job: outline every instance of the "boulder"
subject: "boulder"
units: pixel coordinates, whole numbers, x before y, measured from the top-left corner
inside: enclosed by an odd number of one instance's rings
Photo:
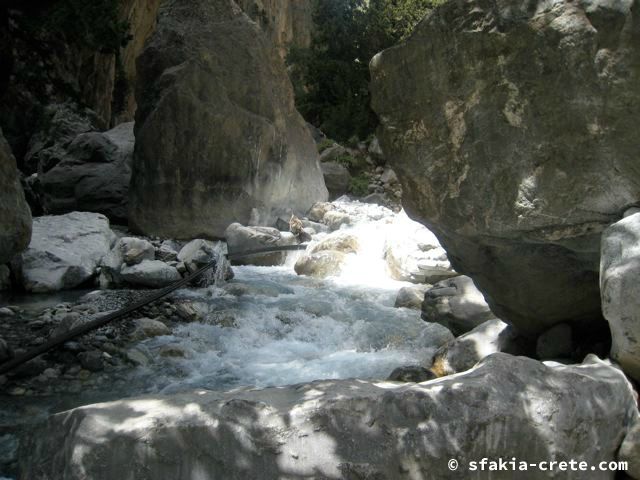
[[[134,237],[124,237],[119,240],[117,245],[120,249],[124,263],[130,266],[140,263],[145,260],[155,260],[155,247],[147,240]]]
[[[313,203],[327,198],[315,144],[302,118],[294,108],[293,91],[283,60],[259,26],[248,18],[232,0],[188,0],[183,2],[167,2],[161,7],[157,28],[138,60],[138,84],[135,134],[136,141],[130,195],[129,227],[144,234],[183,239],[202,237],[221,238],[230,223],[271,225],[282,211],[306,211]]]
[[[158,288],[165,287],[183,278],[176,268],[158,260],[143,260],[141,263],[123,266],[120,271],[120,276],[122,280],[130,285],[143,287]]]
[[[309,252],[311,253],[315,253],[326,250],[332,250],[344,253],[356,253],[359,249],[359,242],[357,236],[342,232],[335,232],[328,235],[318,242],[310,247]]]
[[[294,266],[295,272],[299,275],[305,275],[320,278],[324,278],[337,275],[341,272],[343,265],[346,260],[346,254],[338,251],[330,250],[323,250],[315,253],[307,254],[302,255],[296,262]]]
[[[627,469],[625,473],[632,478],[637,480],[640,479],[640,422],[636,422],[634,426],[629,430],[622,444],[618,453],[618,460],[627,462]]]
[[[437,376],[445,376],[469,370],[486,357],[497,352],[503,352],[515,354],[523,353],[516,333],[513,327],[497,319],[493,319],[485,322],[467,333],[460,336],[438,349],[433,358],[431,369]]]
[[[146,318],[141,318],[134,321],[135,329],[131,335],[134,340],[143,340],[147,338],[159,336],[168,335],[171,333],[170,329],[163,323],[157,320]]]
[[[348,154],[346,149],[340,145],[335,144],[322,151],[320,155],[319,159],[321,163],[330,162],[336,162],[340,157]]]
[[[177,261],[178,253],[181,248],[177,242],[170,240],[166,240],[161,243],[156,252],[157,259],[167,262],[173,261]]]
[[[417,285],[406,287],[402,287],[397,294],[394,306],[397,308],[408,308],[417,310],[421,310],[426,291],[431,288],[431,285],[426,284],[424,285]]]
[[[495,313],[532,338],[557,323],[583,323],[585,329],[602,322],[598,281],[601,232],[640,198],[639,137],[635,123],[640,116],[640,28],[636,2],[613,2],[608,0],[536,2],[486,0],[445,2],[420,23],[407,41],[375,56],[371,62],[372,104],[382,124],[378,132],[383,149],[402,184],[404,207],[410,215],[431,228],[447,251],[456,271],[471,276]]]
[[[351,176],[348,170],[344,165],[334,162],[321,163],[321,168],[324,178],[325,184],[329,193],[329,199],[335,199],[348,192],[351,180]]]
[[[331,231],[339,230],[343,225],[347,225],[351,224],[352,220],[350,216],[347,213],[331,210],[325,213],[323,217],[323,222],[328,226]]]
[[[264,248],[276,247],[297,244],[296,240],[293,234],[289,232],[281,232],[277,228],[267,227],[243,226],[238,223],[234,223],[228,226],[224,235],[226,240],[229,253],[235,253],[242,252]],[[241,265],[251,265],[268,266],[281,265],[285,263],[287,256],[287,252],[275,252],[261,255],[255,255],[243,258],[234,259],[232,264]]]
[[[390,275],[395,279],[415,283],[434,283],[458,275],[452,268],[445,251],[441,246],[435,235],[423,226],[409,219],[402,213],[394,219],[394,228],[391,234],[386,239],[384,250],[384,255]]]
[[[82,284],[94,276],[101,261],[110,251],[116,237],[110,228],[108,219],[103,215],[95,213],[73,212],[65,215],[37,217],[33,219],[33,234],[28,248],[15,261],[16,273],[25,290],[32,292],[48,292],[74,288]]]
[[[38,175],[41,188],[41,200],[45,211],[49,213],[63,213],[75,210],[98,212],[107,215],[111,220],[127,223],[128,192],[131,175],[131,164],[134,147],[133,121],[120,125],[109,131],[103,133],[95,132],[83,133],[77,136],[64,148],[60,147],[59,157],[56,165]]]
[[[428,381],[437,378],[433,372],[421,366],[405,366],[394,369],[387,379],[387,380],[392,381],[407,382],[418,383]]]
[[[202,277],[196,281],[196,285],[201,286],[207,286],[211,281],[228,280],[232,279],[234,275],[230,265],[225,255],[225,246],[220,242],[213,242],[201,239],[195,239],[185,245],[178,254],[178,260],[184,263],[188,273],[192,274],[201,268],[212,262],[216,262],[215,268],[209,271],[209,276]],[[214,278],[209,277],[213,275]]]
[[[326,213],[335,209],[335,207],[332,203],[326,202],[315,202],[312,206],[307,213],[308,219],[314,222],[323,222]]]
[[[483,295],[475,286],[471,278],[464,276],[460,276],[439,282],[426,292],[422,304],[422,319],[428,322],[440,323],[448,328],[456,335],[460,335],[469,331],[488,320],[495,318],[484,299]]]
[[[256,478],[356,478],[513,479],[514,471],[471,471],[469,462],[485,458],[523,461],[529,469],[516,473],[522,479],[558,478],[558,472],[529,468],[528,464],[568,459],[593,465],[614,460],[623,435],[638,415],[632,390],[621,371],[592,356],[579,366],[550,367],[531,359],[495,353],[473,370],[460,375],[419,384],[356,380],[327,380],[293,386],[261,389],[245,388],[226,393],[203,390],[172,395],[148,396],[85,406],[54,415],[34,429],[29,429],[20,443],[18,463],[23,478],[81,480],[130,479],[135,471],[155,480],[209,478],[239,479]],[[588,479],[614,479],[616,471],[590,471]],[[562,477],[571,480],[586,479],[584,471],[562,471]],[[452,472],[449,459],[457,459],[460,467]]]
[[[602,253],[600,269],[600,278],[603,314],[609,323],[612,337],[611,357],[618,362],[629,375],[640,382],[640,241],[640,213],[635,213],[614,224],[605,231],[602,237]]]
[[[13,256],[26,248],[30,242],[32,220],[30,210],[26,202],[23,190],[21,186],[15,159],[0,129],[0,264],[7,263]]]

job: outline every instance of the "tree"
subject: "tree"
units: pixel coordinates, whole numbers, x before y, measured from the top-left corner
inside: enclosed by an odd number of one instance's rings
[[[370,79],[368,66],[371,59],[376,53],[393,45],[408,35],[419,20],[434,6],[443,0],[316,0],[313,17],[315,26],[314,36],[309,48],[295,48],[290,51],[288,61],[292,66],[292,78],[296,92],[296,105],[305,118],[332,138],[343,141],[352,137],[365,138],[373,132],[377,124],[377,119],[370,107],[369,83]]]

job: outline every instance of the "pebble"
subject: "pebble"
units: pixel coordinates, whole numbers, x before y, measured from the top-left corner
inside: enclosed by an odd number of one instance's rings
[[[9,317],[15,316],[15,312],[11,309],[7,307],[4,307],[0,308],[0,316]]]

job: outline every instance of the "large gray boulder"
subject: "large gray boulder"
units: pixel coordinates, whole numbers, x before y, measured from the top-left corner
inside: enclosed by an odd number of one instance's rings
[[[222,237],[227,226],[233,223],[271,225],[283,211],[306,211],[316,201],[327,198],[315,144],[302,118],[294,108],[293,91],[284,64],[277,51],[256,23],[251,21],[232,0],[166,1],[161,8],[157,28],[138,61],[138,78],[135,149],[130,196],[130,227],[142,233],[173,238]]]
[[[588,1],[523,2],[518,0],[458,0],[444,3],[422,21],[407,41],[377,55],[371,62],[373,107],[381,119],[380,142],[403,186],[403,204],[409,214],[431,228],[443,244],[455,269],[472,277],[495,313],[532,337],[560,322],[602,322],[598,286],[599,242],[602,231],[640,198],[640,139],[636,124],[640,114],[640,21],[637,1],[592,0]]]
[[[351,176],[347,168],[342,164],[335,162],[321,162],[321,168],[326,186],[328,190],[330,199],[334,199],[340,197],[348,192],[351,180]]]
[[[618,362],[629,375],[640,381],[640,217],[640,213],[636,213],[614,224],[605,231],[602,237],[602,252],[600,277],[603,313],[609,323],[612,336],[611,357]]]
[[[622,439],[638,415],[632,390],[623,373],[591,355],[582,365],[550,367],[531,359],[495,353],[472,371],[453,377],[416,384],[355,380],[334,380],[267,389],[241,389],[225,393],[204,390],[169,396],[149,396],[81,407],[54,415],[20,441],[19,462],[22,478],[46,480],[117,479],[189,480],[211,478],[232,480],[288,478],[375,479],[417,478],[444,479],[472,478],[497,480],[514,478],[514,471],[469,471],[469,463],[487,457],[533,463],[566,460],[585,461],[589,466],[614,460]],[[562,471],[562,479],[613,479],[617,473],[612,471]],[[530,467],[517,473],[518,479],[558,478],[558,472]],[[458,470],[451,470],[450,458],[459,461]]]
[[[32,220],[30,210],[26,202],[23,190],[21,186],[15,158],[12,154],[9,146],[0,129],[0,264],[7,263],[13,256],[26,248],[30,241]]]
[[[132,265],[126,265],[122,267],[119,273],[121,278],[130,285],[138,286],[142,287],[159,288],[165,287],[183,278],[176,268],[158,260],[145,260],[140,263]]]
[[[462,335],[488,320],[495,318],[481,293],[475,286],[472,279],[466,276],[460,276],[439,282],[426,292],[422,304],[422,319],[428,322],[440,323],[448,328],[456,335]]]
[[[77,210],[103,213],[113,220],[126,223],[128,203],[128,192],[131,175],[131,164],[134,147],[133,121],[120,125],[104,133],[96,132],[83,133],[75,137],[65,149],[56,165],[38,175],[42,192],[42,202],[44,210],[49,213],[61,213]]]
[[[272,248],[296,244],[296,238],[291,232],[280,232],[277,228],[265,227],[244,226],[237,223],[229,225],[225,231],[225,237],[229,253],[237,253],[266,248]],[[287,256],[287,252],[274,252],[260,255],[254,255],[242,258],[234,259],[232,264],[241,265],[249,265],[268,266],[281,265],[285,263]]]
[[[30,292],[48,292],[74,288],[87,281],[96,274],[96,270],[104,256],[109,254],[111,247],[116,239],[115,234],[111,231],[108,220],[104,215],[84,212],[73,212],[65,215],[37,217],[33,219],[33,233],[29,246],[15,261],[16,270],[24,289]]]

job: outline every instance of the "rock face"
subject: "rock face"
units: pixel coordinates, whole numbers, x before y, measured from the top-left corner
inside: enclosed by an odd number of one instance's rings
[[[280,211],[306,211],[315,201],[327,199],[314,142],[302,118],[294,108],[292,88],[281,58],[257,25],[248,18],[232,0],[189,0],[184,2],[168,1],[161,9],[157,29],[138,61],[138,110],[136,116],[136,141],[130,197],[130,227],[140,232],[173,238],[222,237],[227,226],[234,222],[257,225],[272,225]]]
[[[0,264],[7,263],[13,256],[26,248],[29,243],[31,235],[31,212],[26,202],[23,190],[21,186],[15,160],[5,139],[0,129]]]
[[[290,47],[306,47],[310,45],[313,28],[313,0],[238,0],[237,2],[245,12],[261,27],[276,46],[280,55],[284,59]]]
[[[622,372],[591,356],[580,366],[550,367],[531,359],[497,354],[486,359],[478,368],[460,375],[419,384],[386,383],[357,380],[335,380],[268,389],[238,390],[231,393],[200,391],[171,396],[143,397],[87,406],[54,415],[20,443],[19,462],[23,478],[80,480],[147,478],[157,480],[276,478],[356,478],[513,479],[513,471],[469,471],[469,460],[513,458],[530,463],[566,458],[595,465],[602,461],[612,461],[628,428],[638,416],[632,391]],[[532,469],[516,474],[523,479],[557,478],[557,473]],[[614,479],[615,472],[589,472],[589,479]],[[563,472],[562,479],[585,479],[585,472]],[[450,471],[448,459],[459,459],[458,471]]]
[[[612,2],[605,0],[582,2],[559,1],[554,3],[486,0],[446,2],[420,23],[407,42],[379,54],[371,61],[373,106],[382,121],[380,143],[404,187],[403,204],[409,213],[434,231],[444,246],[455,269],[472,277],[497,315],[517,326],[520,331],[533,335],[563,321],[574,322],[601,321],[598,285],[599,239],[602,231],[640,198],[640,140],[634,120],[640,117],[640,22],[636,2]]]
[[[75,288],[94,276],[102,258],[108,254],[112,245],[115,241],[115,235],[110,229],[108,220],[104,215],[81,212],[74,212],[66,215],[37,217],[33,221],[33,234],[28,248],[16,260],[17,273],[25,290],[32,292],[48,292]]]
[[[128,193],[131,174],[131,164],[134,146],[133,122],[128,122],[104,133],[94,132],[80,134],[71,141],[57,164],[39,176],[42,192],[43,207],[47,213],[58,213],[76,210],[103,213],[113,220],[127,223]]]
[[[609,323],[612,336],[612,347],[611,354],[612,358],[619,362],[628,374],[640,382],[640,241],[640,214],[636,214],[627,217],[608,228],[603,234],[602,241],[601,276],[600,275],[603,314]]]
[[[456,335],[460,335],[469,331],[488,320],[495,318],[484,299],[483,295],[475,286],[472,279],[466,276],[460,276],[439,282],[426,292],[422,304],[422,319],[428,322],[434,322],[446,326]]]

